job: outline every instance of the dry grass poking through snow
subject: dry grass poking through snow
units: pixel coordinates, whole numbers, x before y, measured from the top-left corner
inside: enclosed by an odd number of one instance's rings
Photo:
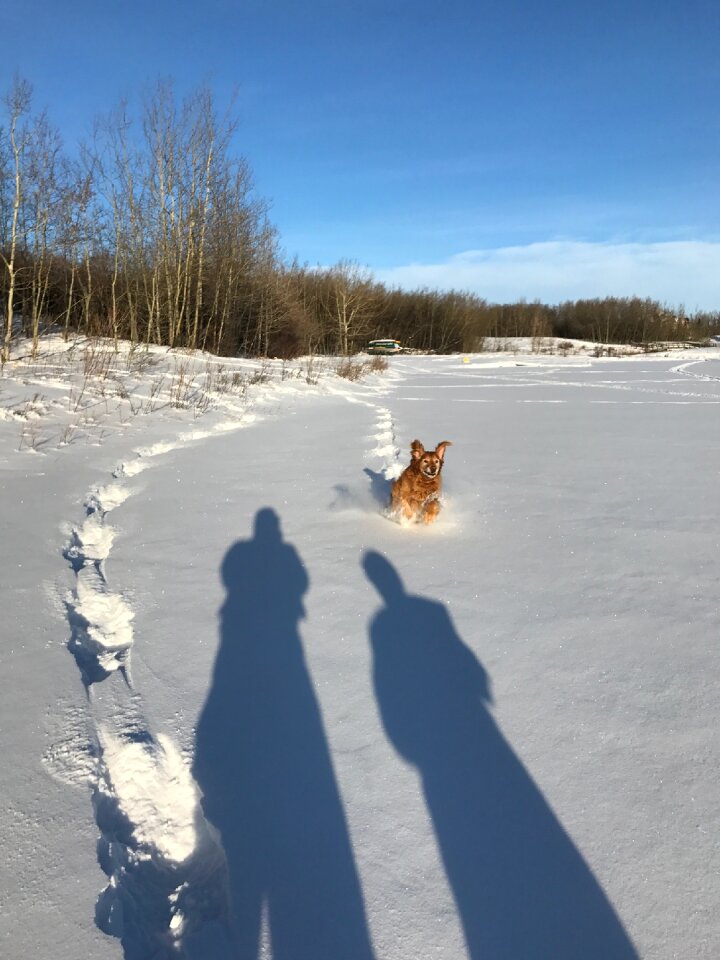
[[[336,374],[343,378],[354,382],[360,380],[369,373],[378,373],[383,372],[387,369],[388,365],[387,361],[381,356],[376,356],[368,360],[358,360],[350,357],[340,360],[335,369]]]
[[[168,415],[196,420],[213,412],[225,422],[236,422],[246,416],[250,407],[277,393],[303,392],[340,377],[354,382],[388,367],[383,357],[366,360],[308,357],[292,361],[221,358],[205,353],[79,337],[68,343],[59,336],[43,339],[43,351],[33,359],[20,342],[12,362],[4,365],[0,374],[0,423],[17,425],[16,449],[39,451],[81,442],[99,443],[110,432],[128,427],[134,420],[165,410]]]

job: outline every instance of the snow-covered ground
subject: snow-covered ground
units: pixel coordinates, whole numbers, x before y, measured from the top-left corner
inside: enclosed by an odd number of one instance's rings
[[[720,955],[720,846],[715,835],[720,778],[718,666],[720,638],[717,487],[720,468],[720,351],[618,358],[516,354],[391,358],[389,370],[352,383],[334,376],[332,363],[263,364],[78,343],[70,353],[50,340],[40,361],[7,364],[0,379],[0,514],[2,550],[0,955],[7,960],[166,957],[298,960],[501,960],[709,960]],[[399,526],[382,515],[391,479],[405,465],[413,438],[454,441],[446,457],[444,510],[434,527]]]

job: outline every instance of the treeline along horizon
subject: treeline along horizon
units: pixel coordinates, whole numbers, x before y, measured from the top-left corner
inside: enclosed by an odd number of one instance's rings
[[[17,77],[3,99],[4,115],[0,129],[0,359],[8,361],[18,332],[31,338],[34,352],[46,330],[205,350],[222,355],[289,356],[313,353],[348,354],[362,348],[368,339],[390,336],[415,349],[439,352],[481,349],[485,337],[553,336],[619,344],[701,339],[720,329],[720,311],[692,314],[640,297],[570,301],[556,305],[537,303],[493,304],[468,291],[406,290],[385,286],[357,264],[342,259],[331,267],[314,267],[284,260],[266,202],[255,193],[248,163],[233,150],[237,124],[230,113],[221,116],[208,89],[202,88],[179,102],[171,82],[158,82],[135,116],[125,102],[96,122],[92,139],[66,154],[61,137],[44,112],[34,110],[31,84]]]

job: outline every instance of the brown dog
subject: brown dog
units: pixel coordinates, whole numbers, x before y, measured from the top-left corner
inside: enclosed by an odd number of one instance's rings
[[[415,439],[411,445],[411,463],[392,485],[390,509],[393,513],[408,520],[415,520],[430,523],[437,517],[440,507],[439,497],[441,488],[441,475],[446,447],[451,445],[450,441],[442,441],[434,451],[426,451],[422,443]]]

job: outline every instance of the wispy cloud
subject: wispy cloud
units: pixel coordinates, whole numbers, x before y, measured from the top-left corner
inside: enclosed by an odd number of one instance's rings
[[[474,292],[492,302],[512,302],[522,298],[554,303],[569,299],[615,296],[635,296],[648,297],[673,305],[683,304],[687,309],[720,309],[720,242],[690,241],[643,243],[595,243],[571,241],[554,241],[519,246],[465,251],[441,263],[413,263],[374,271],[377,277],[388,284],[405,288],[463,289]]]

